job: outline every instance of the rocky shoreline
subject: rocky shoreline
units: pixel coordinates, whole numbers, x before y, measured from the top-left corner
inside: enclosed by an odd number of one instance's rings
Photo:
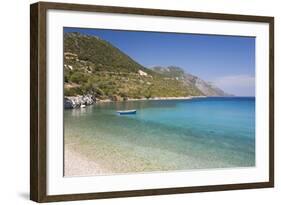
[[[64,97],[64,108],[69,109],[79,108],[80,107],[94,104],[96,102],[96,98],[92,95],[88,94],[89,95],[79,96],[70,96]]]
[[[88,94],[89,95],[79,96],[68,96],[64,97],[64,108],[67,109],[73,109],[83,107],[97,103],[110,102],[129,101],[137,101],[156,100],[187,100],[197,98],[203,98],[207,96],[195,96],[175,97],[161,97],[145,98],[141,98],[137,99],[133,98],[128,98],[125,100],[107,99],[101,100],[103,99],[99,99],[92,95]]]

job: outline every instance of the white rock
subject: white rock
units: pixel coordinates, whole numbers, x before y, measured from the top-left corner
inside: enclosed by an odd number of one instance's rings
[[[147,76],[148,74],[145,72],[141,70],[138,70],[139,75],[143,76]]]

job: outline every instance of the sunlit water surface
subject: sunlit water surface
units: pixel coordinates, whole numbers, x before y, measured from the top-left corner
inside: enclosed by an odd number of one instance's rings
[[[189,100],[168,100],[150,101],[112,102],[96,104],[82,109],[64,110],[64,138],[66,146],[86,157],[89,160],[93,160],[110,173],[121,173],[183,170],[255,166],[255,98],[246,97],[242,98],[236,97],[226,98],[201,98]],[[136,109],[137,115],[118,115],[115,110]]]

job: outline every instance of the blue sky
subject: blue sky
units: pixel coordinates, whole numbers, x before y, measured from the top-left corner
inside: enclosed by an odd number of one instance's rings
[[[213,83],[225,91],[238,96],[255,96],[255,38],[251,37],[228,36],[210,35],[164,33],[154,32],[124,31],[114,30],[92,29],[64,28],[64,32],[77,32],[85,34],[98,36],[117,47],[139,63],[146,67],[159,66],[167,66],[172,65],[181,67],[187,72],[197,76],[205,80]]]

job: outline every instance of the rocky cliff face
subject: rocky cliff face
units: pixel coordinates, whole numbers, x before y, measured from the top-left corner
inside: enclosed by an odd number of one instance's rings
[[[199,78],[197,78],[195,82],[195,86],[205,95],[208,96],[228,96],[230,95],[226,93],[222,90],[218,88],[210,83],[206,83],[206,82]]]
[[[72,96],[64,97],[64,108],[69,109],[78,108],[82,106],[80,105],[90,105],[95,103],[96,101],[95,97],[93,95],[87,94],[89,95],[81,96]]]
[[[203,80],[198,77],[191,74],[185,72],[182,68],[174,66],[163,67],[157,66],[158,67],[153,67],[152,70],[166,76],[167,77],[182,81],[182,82],[188,86],[192,86],[198,89],[203,95],[208,96],[228,96],[230,95],[224,92],[224,91],[212,84]]]

